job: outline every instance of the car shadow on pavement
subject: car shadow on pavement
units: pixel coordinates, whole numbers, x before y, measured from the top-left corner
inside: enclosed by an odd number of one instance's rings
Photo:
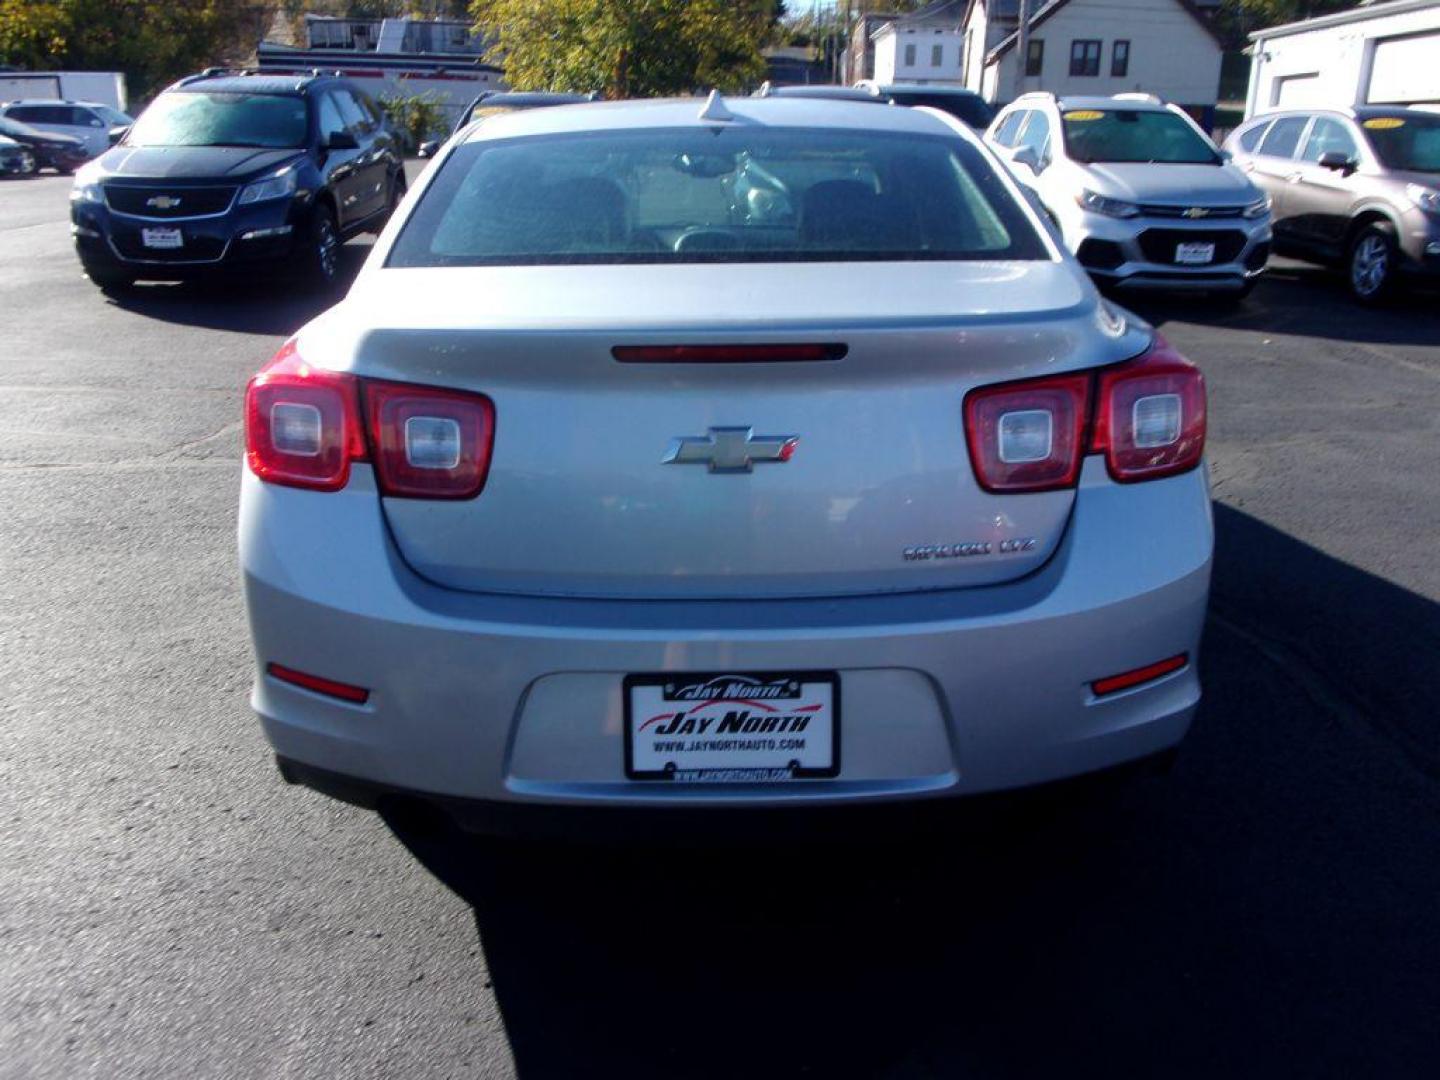
[[[1242,513],[1219,505],[1215,603],[1204,646],[1206,702],[1173,772],[1073,794],[1034,796],[997,814],[988,803],[918,810],[856,841],[779,839],[748,847],[634,843],[621,847],[470,839],[394,816],[391,826],[420,860],[471,904],[520,1077],[762,1077],[1411,1076],[1434,1064],[1440,1011],[1440,865],[1433,856],[1440,824],[1434,702],[1440,698],[1440,605],[1338,561]]]
[[[1350,296],[1338,271],[1286,261],[1281,267],[1272,266],[1250,297],[1239,303],[1225,303],[1204,296],[1192,297],[1179,294],[1139,294],[1117,298],[1118,302],[1158,327],[1172,320],[1244,330],[1379,345],[1435,345],[1440,331],[1440,292],[1430,289],[1404,290],[1379,308],[1363,307]]]
[[[368,254],[370,245],[348,245],[341,249],[338,279],[332,288],[308,287],[266,270],[245,277],[238,274],[180,283],[141,283],[108,297],[116,306],[145,317],[205,329],[269,335],[289,335],[343,298]]]

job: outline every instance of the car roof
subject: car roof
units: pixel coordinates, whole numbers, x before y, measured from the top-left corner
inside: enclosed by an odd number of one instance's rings
[[[328,85],[342,81],[334,77],[295,75],[222,75],[194,77],[170,87],[168,92],[207,92],[297,95],[317,84]]]
[[[720,99],[731,120],[701,119],[701,111],[710,111],[704,98],[610,101],[512,112],[491,117],[469,130],[463,141],[585,131],[693,127],[697,129],[728,124],[875,130],[934,135],[956,133],[956,127],[920,109],[878,109],[870,102],[783,96],[763,98],[738,97]]]
[[[520,107],[587,103],[591,100],[587,95],[568,92],[538,91],[524,92],[498,91],[483,94],[476,98],[474,104],[486,106],[491,105],[504,105]]]
[[[1118,98],[1114,96],[1094,95],[1067,95],[1056,99],[1056,106],[1061,109],[1086,109],[1109,110],[1122,109],[1126,111],[1148,111],[1155,112],[1170,111],[1170,107],[1164,102],[1137,97]]]
[[[972,97],[981,97],[974,91],[966,88],[941,84],[909,83],[891,83],[887,84],[875,84],[881,94],[902,93],[920,93],[941,96]]]
[[[759,97],[789,97],[834,100],[842,100],[888,104],[886,98],[879,93],[863,87],[848,87],[825,84],[793,85],[772,85],[767,83],[752,96]]]

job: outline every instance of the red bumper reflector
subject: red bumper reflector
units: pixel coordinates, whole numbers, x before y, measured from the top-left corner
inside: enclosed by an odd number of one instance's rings
[[[269,663],[266,670],[271,677],[312,691],[337,698],[351,703],[362,704],[368,700],[369,694],[368,689],[327,679],[295,670],[273,663]]]
[[[611,350],[615,359],[624,363],[748,363],[795,362],[838,360],[846,355],[848,347],[841,343],[777,343],[772,344],[663,345],[659,346],[616,346]]]
[[[1094,681],[1091,685],[1094,695],[1101,696],[1113,693],[1151,681],[1183,668],[1188,662],[1188,654],[1182,654],[1124,673],[1115,675]]]

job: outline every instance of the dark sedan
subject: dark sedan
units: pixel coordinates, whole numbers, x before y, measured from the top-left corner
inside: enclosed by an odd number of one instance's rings
[[[57,133],[43,132],[26,124],[0,117],[0,134],[27,149],[33,159],[33,171],[49,167],[62,174],[69,174],[89,160],[89,155],[83,142],[71,136]]]

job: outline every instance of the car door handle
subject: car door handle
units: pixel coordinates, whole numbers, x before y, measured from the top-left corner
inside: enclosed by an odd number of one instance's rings
[[[1304,173],[1296,171],[1290,174],[1286,178],[1287,182],[1292,183],[1296,183],[1302,180]]]

